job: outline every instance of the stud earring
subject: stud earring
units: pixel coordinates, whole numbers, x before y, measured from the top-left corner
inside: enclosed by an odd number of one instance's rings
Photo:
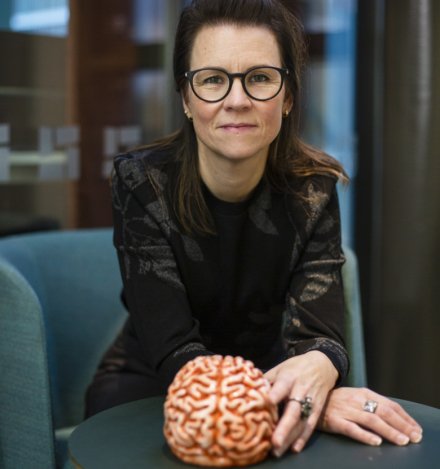
[[[288,109],[287,111],[286,109],[283,113],[283,117],[286,118],[288,117],[289,113]]]
[[[192,121],[193,120],[191,115],[190,114],[188,110],[185,110],[184,112],[189,121]]]

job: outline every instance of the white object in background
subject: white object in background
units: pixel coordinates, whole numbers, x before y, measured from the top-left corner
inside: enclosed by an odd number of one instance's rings
[[[76,180],[79,178],[80,165],[79,160],[79,152],[78,147],[80,136],[79,128],[76,126],[62,126],[57,128],[41,127],[39,130],[39,143],[38,148],[41,161],[38,168],[38,179],[44,181],[51,181],[67,179]],[[59,153],[59,149],[64,149],[62,159],[55,159],[54,156]]]
[[[124,126],[120,127],[105,127],[103,131],[103,154],[102,173],[102,177],[106,179],[110,176],[113,165],[113,159],[116,154],[126,149],[139,145],[141,138],[141,128],[138,126]]]
[[[1,124],[0,127],[0,181],[8,181],[10,178],[10,169],[9,146],[8,146],[10,139],[10,128],[8,124]]]

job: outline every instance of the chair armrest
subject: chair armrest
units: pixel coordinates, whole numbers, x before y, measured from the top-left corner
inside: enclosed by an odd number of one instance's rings
[[[345,302],[346,304],[346,319],[345,323],[346,333],[346,344],[348,351],[351,365],[349,374],[347,378],[347,384],[351,386],[362,387],[367,386],[367,380],[364,343],[363,327],[361,306],[358,268],[357,259],[353,251],[346,246],[342,246],[346,258],[346,262],[342,268],[342,272]]]
[[[36,294],[20,273],[4,259],[0,257],[0,412],[2,418],[0,429],[1,464],[5,469],[21,467],[38,467],[55,468],[53,432],[52,426],[48,370],[45,350],[46,346],[41,308]]]

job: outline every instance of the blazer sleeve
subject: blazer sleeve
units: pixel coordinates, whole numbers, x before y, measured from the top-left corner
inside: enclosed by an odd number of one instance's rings
[[[308,202],[303,204],[303,229],[297,232],[302,240],[292,259],[294,265],[286,301],[286,314],[284,328],[284,339],[289,357],[315,350],[319,350],[328,356],[339,373],[339,383],[347,376],[349,368],[349,359],[344,343],[345,306],[341,273],[341,268],[345,260],[341,247],[341,230],[338,198],[335,183],[332,179],[323,177],[318,184],[311,183],[307,184],[306,194]]]
[[[112,193],[114,228],[114,243],[118,256],[127,307],[146,362],[156,371],[163,382],[168,385],[178,370],[189,360],[199,355],[207,355],[211,354],[202,343],[198,321],[193,317],[170,241],[174,227],[169,215],[169,211],[164,200],[160,195],[167,174],[151,169],[155,181],[154,188],[147,174],[148,169],[139,161],[117,156],[112,177]]]

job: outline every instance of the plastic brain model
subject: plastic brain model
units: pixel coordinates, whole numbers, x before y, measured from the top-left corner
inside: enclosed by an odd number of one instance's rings
[[[187,363],[177,374],[169,388],[164,408],[165,414],[164,435],[173,453],[187,463],[212,466],[243,466],[259,462],[266,457],[271,447],[271,437],[278,417],[277,408],[268,398],[269,384],[261,372],[251,362],[238,357],[214,355],[216,356],[201,356]]]

